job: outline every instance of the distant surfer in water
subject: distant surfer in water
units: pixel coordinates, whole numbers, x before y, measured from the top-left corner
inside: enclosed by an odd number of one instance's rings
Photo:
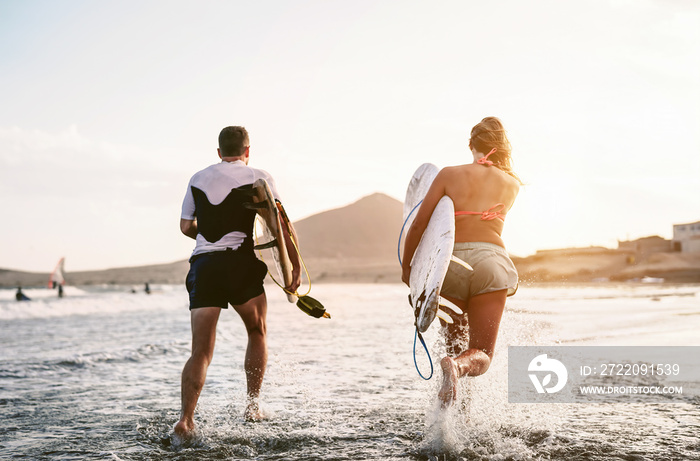
[[[24,301],[31,300],[23,293],[21,285],[17,289],[16,296],[16,300],[19,301]]]
[[[472,129],[469,143],[474,163],[443,168],[433,182],[407,234],[402,262],[402,281],[409,284],[412,258],[434,210],[441,197],[448,196],[455,204],[455,238],[454,255],[470,265],[474,271],[460,270],[452,265],[444,279],[441,295],[461,308],[466,314],[453,316],[454,324],[442,323],[448,354],[441,361],[443,380],[439,395],[444,407],[450,406],[456,397],[458,379],[464,376],[479,376],[487,371],[493,357],[499,327],[507,296],[514,294],[517,287],[518,276],[501,237],[505,217],[515,201],[521,182],[511,168],[511,146],[501,121],[494,117],[486,117]]]
[[[274,180],[269,173],[248,166],[250,147],[248,132],[242,127],[230,126],[220,132],[218,154],[222,162],[210,166],[191,177],[183,203],[180,224],[181,232],[196,241],[186,281],[190,302],[192,337],[192,353],[183,370],[181,387],[182,409],[181,418],[174,427],[175,435],[186,440],[194,436],[194,411],[205,380],[208,367],[213,357],[217,324],[220,312],[231,304],[240,316],[247,330],[248,340],[244,366],[246,375],[248,400],[244,416],[248,420],[255,421],[263,418],[258,401],[267,361],[266,324],[267,303],[263,283],[267,270],[266,265],[255,256],[253,245],[253,229],[256,213],[245,205],[251,202],[252,184],[261,177],[268,182],[274,196],[278,198]],[[294,250],[289,255],[293,265],[293,281],[287,289],[294,293],[301,281],[299,258]],[[294,249],[290,243],[287,248]]]

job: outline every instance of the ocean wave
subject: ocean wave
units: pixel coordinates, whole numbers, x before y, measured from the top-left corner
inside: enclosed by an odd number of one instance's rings
[[[160,357],[167,355],[173,355],[179,358],[189,351],[189,344],[184,341],[171,341],[163,343],[149,343],[142,345],[135,349],[128,349],[112,352],[98,352],[75,355],[37,362],[20,361],[16,362],[5,362],[0,368],[0,379],[22,379],[42,377],[47,379],[55,373],[71,372],[86,369],[92,369],[109,365],[138,364],[160,359]]]
[[[0,320],[36,319],[62,317],[74,315],[87,315],[104,313],[127,312],[146,310],[180,308],[187,308],[188,298],[184,287],[176,286],[153,287],[155,289],[150,296],[140,292],[132,293],[126,288],[108,290],[100,287],[92,287],[91,291],[81,290],[73,287],[73,291],[66,289],[66,295],[62,298],[58,298],[54,291],[50,296],[43,292],[38,296],[33,296],[33,290],[26,290],[26,294],[32,299],[19,302],[14,299],[14,293],[9,290],[0,290]],[[48,293],[53,290],[43,290]]]
[[[115,352],[103,352],[79,355],[69,358],[58,360],[47,365],[51,366],[69,368],[84,368],[108,364],[139,363],[145,362],[151,359],[170,354],[181,354],[189,350],[189,345],[184,342],[179,342],[174,341],[167,343],[150,344],[145,344],[134,350],[126,350]]]

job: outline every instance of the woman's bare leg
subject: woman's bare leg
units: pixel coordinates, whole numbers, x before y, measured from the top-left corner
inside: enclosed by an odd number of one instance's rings
[[[448,298],[466,312],[465,316],[457,317],[454,324],[445,326],[448,350],[454,357],[446,356],[441,361],[441,367],[443,371],[443,382],[439,393],[439,397],[445,407],[450,406],[456,398],[458,379],[464,376],[477,376],[486,372],[489,368],[494,351],[501,319],[505,306],[507,290],[498,291],[475,296],[466,302]],[[464,349],[464,344],[468,344],[468,348]]]

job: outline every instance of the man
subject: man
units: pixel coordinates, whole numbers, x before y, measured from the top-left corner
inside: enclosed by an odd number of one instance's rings
[[[218,155],[222,161],[195,174],[190,180],[183,204],[180,225],[182,233],[196,241],[186,282],[190,300],[192,336],[192,353],[183,370],[181,387],[182,409],[181,418],[174,428],[175,435],[187,440],[194,436],[194,411],[205,381],[207,369],[213,357],[217,322],[221,311],[231,304],[240,316],[247,330],[248,340],[245,361],[248,400],[245,415],[246,420],[256,421],[264,417],[257,405],[267,361],[266,326],[267,304],[263,284],[267,269],[264,263],[256,258],[253,247],[253,229],[255,213],[244,205],[251,200],[250,192],[252,184],[259,178],[266,179],[276,199],[278,195],[272,176],[265,171],[248,167],[250,147],[248,134],[244,127],[232,126],[223,129],[219,136]],[[293,281],[286,289],[294,293],[300,285],[300,271],[299,258],[289,238],[287,229],[283,229],[293,267]]]

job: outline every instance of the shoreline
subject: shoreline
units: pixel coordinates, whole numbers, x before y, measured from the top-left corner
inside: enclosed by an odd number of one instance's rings
[[[533,284],[596,284],[608,283],[677,284],[700,283],[700,253],[685,253],[663,252],[633,255],[615,250],[598,249],[594,251],[582,251],[562,250],[545,254],[536,254],[525,258],[513,257],[519,276],[521,287]],[[400,268],[396,260],[370,260],[358,258],[308,258],[306,262],[313,284],[336,283],[400,283]],[[187,259],[171,263],[90,271],[66,272],[66,284],[74,286],[107,285],[182,284],[190,267]],[[0,288],[44,287],[48,285],[49,273],[27,272],[0,268]],[[273,284],[269,277],[265,280]]]
[[[657,281],[644,281],[640,279],[620,280],[601,280],[593,281],[560,279],[562,280],[526,280],[520,279],[519,288],[565,288],[578,287],[582,288],[591,287],[662,287],[667,288],[672,287],[695,286],[700,285],[700,280],[685,280],[665,279]],[[329,285],[333,284],[362,285],[384,284],[391,285],[403,285],[399,278],[394,279],[384,276],[368,277],[338,277],[312,278],[312,285]],[[144,281],[108,281],[100,282],[92,280],[87,283],[67,283],[66,286],[81,287],[97,287],[134,288],[138,292],[143,291]],[[0,290],[14,290],[20,285],[24,290],[49,289],[46,283],[33,284],[29,283],[15,284],[0,281]],[[184,278],[179,281],[153,279],[147,282],[153,290],[157,285],[184,285]],[[277,288],[268,275],[265,279],[266,288],[271,289]],[[301,285],[307,286],[305,278]]]

